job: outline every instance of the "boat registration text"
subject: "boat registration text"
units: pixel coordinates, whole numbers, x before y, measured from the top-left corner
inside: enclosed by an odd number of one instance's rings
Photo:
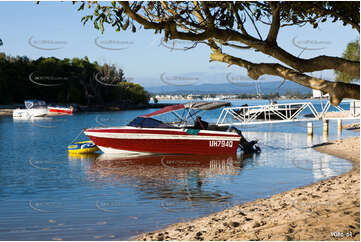
[[[233,141],[227,141],[221,140],[223,141],[217,140],[210,140],[209,142],[209,146],[212,147],[233,147]]]

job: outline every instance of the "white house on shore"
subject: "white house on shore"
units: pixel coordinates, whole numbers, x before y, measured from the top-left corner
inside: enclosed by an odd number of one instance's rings
[[[328,97],[329,97],[329,96],[328,92],[327,94],[321,94],[323,93],[319,90],[317,90],[313,89],[313,98]]]

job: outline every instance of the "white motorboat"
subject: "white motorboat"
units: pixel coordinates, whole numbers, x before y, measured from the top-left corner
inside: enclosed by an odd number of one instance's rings
[[[46,105],[45,101],[39,100],[27,100],[24,102],[25,104],[26,109],[15,109],[13,112],[13,118],[20,119],[30,119],[39,117],[43,117],[47,115],[48,113],[48,109]]]

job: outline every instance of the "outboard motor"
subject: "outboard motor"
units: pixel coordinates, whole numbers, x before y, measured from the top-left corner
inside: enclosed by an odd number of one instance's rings
[[[245,138],[240,130],[232,126],[230,128],[231,133],[232,132],[236,132],[241,137],[240,140],[239,146],[241,149],[245,154],[260,153],[261,151],[260,147],[257,145],[256,145],[258,141],[257,140],[247,141],[247,139]]]

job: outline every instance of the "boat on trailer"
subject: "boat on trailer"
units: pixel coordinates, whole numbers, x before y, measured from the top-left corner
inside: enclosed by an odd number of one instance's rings
[[[230,102],[191,102],[191,103],[172,105],[148,114],[137,117],[126,126],[89,128],[83,132],[105,153],[150,154],[148,153],[169,154],[229,154],[236,153],[241,139],[240,135],[232,129],[228,127],[220,127],[216,125],[209,125],[207,129],[199,129],[189,123],[195,120],[197,115],[203,111],[216,109],[221,107],[230,106]],[[153,118],[167,113],[172,113],[177,120],[176,122],[166,123]]]

